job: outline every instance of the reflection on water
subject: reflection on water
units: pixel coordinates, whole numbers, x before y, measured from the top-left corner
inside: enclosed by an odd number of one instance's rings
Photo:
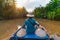
[[[17,27],[17,25],[22,25],[25,19],[13,19],[15,20],[10,20],[0,21],[0,39],[2,39],[8,37],[13,33],[16,31]],[[36,19],[40,24],[41,25],[45,27],[46,27],[46,29],[50,32],[52,33],[50,34],[59,33],[60,33],[60,21],[54,21],[43,19]]]

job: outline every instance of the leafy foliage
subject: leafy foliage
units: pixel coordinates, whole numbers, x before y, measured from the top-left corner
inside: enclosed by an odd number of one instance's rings
[[[41,18],[45,18],[53,20],[60,20],[60,1],[58,0],[50,0],[52,1],[48,4],[47,5],[46,7],[39,7],[34,10],[35,16],[36,17]]]

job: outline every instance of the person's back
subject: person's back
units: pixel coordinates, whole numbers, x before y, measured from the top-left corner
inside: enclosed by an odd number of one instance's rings
[[[25,22],[26,27],[27,26],[26,30],[27,34],[31,34],[35,33],[36,28],[34,26],[36,25],[36,21],[32,18],[28,18]]]

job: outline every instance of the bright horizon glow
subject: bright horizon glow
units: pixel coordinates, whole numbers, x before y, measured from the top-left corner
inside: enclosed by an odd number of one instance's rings
[[[16,2],[15,1],[16,8],[23,8],[23,6],[22,2],[23,4],[22,0],[15,0]]]
[[[34,9],[25,9],[29,12],[33,12]]]
[[[19,4],[16,4],[16,7],[18,8],[22,8],[24,7]]]
[[[15,0],[16,9],[17,8],[21,8],[26,7],[24,8],[28,11],[26,12],[33,12],[36,7],[40,7],[40,5],[43,7],[45,7],[47,3],[49,3],[50,0]]]

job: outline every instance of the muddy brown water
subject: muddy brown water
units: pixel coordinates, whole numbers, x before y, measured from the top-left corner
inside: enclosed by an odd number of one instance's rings
[[[22,18],[18,19],[8,20],[0,21],[0,40],[8,40],[8,39],[17,29],[18,24],[19,25],[23,25],[24,21],[26,18]],[[54,21],[43,19],[36,19],[40,24],[41,25],[45,27],[50,33],[51,34],[55,34],[56,33],[60,34],[60,21]]]

